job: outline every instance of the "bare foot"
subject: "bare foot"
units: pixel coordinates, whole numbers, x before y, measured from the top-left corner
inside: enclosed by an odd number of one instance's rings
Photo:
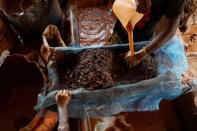
[[[59,123],[58,127],[58,131],[69,131],[69,124],[68,119],[67,108],[69,101],[70,103],[71,97],[71,91],[67,90],[61,90],[63,91],[59,91],[56,95],[56,102],[58,107]]]

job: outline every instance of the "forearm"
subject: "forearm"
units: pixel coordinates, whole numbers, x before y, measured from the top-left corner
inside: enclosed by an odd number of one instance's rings
[[[158,49],[162,47],[166,43],[173,37],[175,33],[179,23],[179,18],[174,19],[170,19],[166,18],[165,27],[165,29],[156,37],[155,37],[151,43],[145,47],[147,55],[148,54],[150,54],[154,52]]]
[[[59,120],[59,122],[58,131],[69,131],[69,124],[68,119],[67,106],[58,106]]]

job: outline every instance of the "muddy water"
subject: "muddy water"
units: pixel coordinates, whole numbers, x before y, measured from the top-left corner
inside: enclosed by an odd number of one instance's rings
[[[110,40],[110,38],[113,32],[114,25],[115,25],[116,18],[112,11],[112,9],[108,7],[87,7],[89,8],[84,8],[78,9],[78,14],[80,39],[80,43],[82,46],[99,45],[103,45]]]

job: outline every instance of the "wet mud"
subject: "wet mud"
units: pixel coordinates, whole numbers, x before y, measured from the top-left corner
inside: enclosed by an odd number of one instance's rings
[[[157,73],[157,67],[155,62],[152,56],[148,56],[139,64],[133,68],[129,70],[124,61],[124,57],[120,56],[116,54],[115,54],[116,56],[113,62],[113,67],[114,65],[112,72],[112,76],[114,81],[114,85],[123,84],[129,84],[138,82],[156,77]]]
[[[83,1],[79,1],[68,3],[70,2],[65,3],[63,7],[64,17],[62,20],[61,25],[59,28],[62,37],[66,44],[67,46],[72,41],[71,31],[70,14],[69,15],[70,8],[68,8],[72,6],[77,9],[76,10],[75,15],[77,16],[80,44],[82,46],[87,46],[102,45],[106,44],[110,40],[116,21],[116,17],[112,10],[112,2],[108,0],[100,0],[102,1],[96,0],[85,0]]]
[[[61,84],[47,91],[48,92],[55,90],[66,89],[71,89],[84,88],[88,90],[92,90],[109,88],[121,84],[129,84],[138,82],[143,80],[150,79],[156,76],[157,74],[157,68],[155,63],[152,57],[150,56],[146,57],[140,64],[135,67],[131,69],[128,69],[124,60],[124,57],[111,51],[103,49],[89,49],[80,53],[74,60],[69,63],[71,63],[69,66],[65,67],[59,67],[58,72],[59,73],[61,74],[60,77]]]
[[[89,50],[84,51],[79,54],[76,59],[78,60],[77,64],[69,75],[69,80],[66,81],[70,81],[71,85],[72,88],[76,88],[81,87],[88,89],[88,90],[101,89],[110,87],[113,83],[112,77],[110,73],[112,69],[113,55],[113,54],[111,51],[107,50],[93,50],[89,49]]]
[[[86,8],[78,9],[78,14],[80,38],[80,43],[82,46],[99,45],[103,45],[110,40],[111,34],[112,36],[114,26],[116,21],[116,18],[111,9],[107,7],[92,7],[90,8]]]

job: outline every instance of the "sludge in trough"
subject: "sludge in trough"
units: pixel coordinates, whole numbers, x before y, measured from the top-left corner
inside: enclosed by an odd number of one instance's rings
[[[145,59],[139,65],[135,67],[130,70],[126,65],[126,62],[124,62],[124,58],[112,51],[104,49],[88,49],[81,52],[72,60],[66,62],[70,63],[67,67],[63,64],[59,63],[60,65],[58,70],[57,73],[60,74],[60,84],[56,86],[55,87],[55,88],[50,90],[65,89],[71,89],[84,88],[90,90],[103,89],[108,88],[119,85],[120,84],[124,84],[135,83],[143,80],[150,79],[156,76],[157,72],[156,63],[155,65],[154,59],[150,56]]]

